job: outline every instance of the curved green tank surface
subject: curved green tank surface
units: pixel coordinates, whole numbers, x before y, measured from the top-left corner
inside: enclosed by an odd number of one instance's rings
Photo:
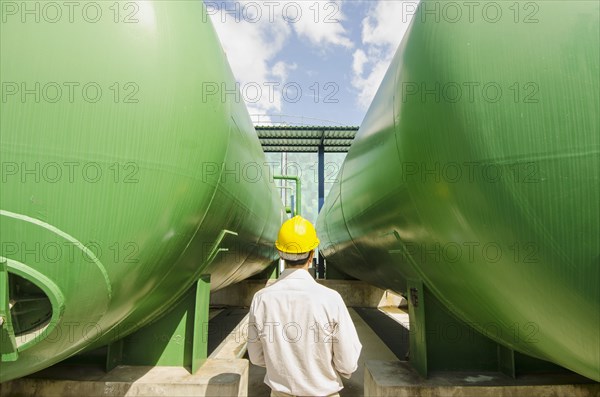
[[[211,274],[211,289],[220,288],[261,271],[274,260],[273,245],[284,208],[264,166],[264,156],[245,106],[232,95],[224,98],[214,88],[235,89],[235,81],[202,2],[141,1],[137,2],[95,2],[85,10],[76,7],[71,16],[66,9],[57,22],[54,8],[43,10],[39,21],[19,8],[30,3],[4,3],[1,36],[1,76],[2,80],[1,143],[2,179],[0,225],[2,252],[1,292],[8,302],[18,350],[16,361],[3,353],[0,382],[33,373],[93,345],[98,346],[112,342],[117,327],[121,338],[161,315],[193,285],[201,274]]]
[[[538,7],[521,11],[519,24],[506,2],[503,18],[493,24],[475,13],[472,23],[466,15],[456,24],[434,13],[424,14],[424,9],[434,10],[444,2],[423,2],[397,52],[344,163],[338,182],[332,189],[317,221],[321,246],[329,264],[354,277],[404,293],[410,280],[420,279],[452,313],[481,331],[484,323],[500,327],[492,336],[497,342],[523,353],[556,363],[596,381],[600,380],[600,130],[599,3],[575,1],[531,3]],[[534,23],[522,23],[535,9]]]

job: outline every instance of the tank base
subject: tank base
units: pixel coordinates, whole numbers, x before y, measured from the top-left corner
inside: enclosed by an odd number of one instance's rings
[[[392,397],[450,396],[459,397],[522,397],[551,396],[592,397],[600,395],[600,384],[578,375],[569,373],[559,374],[531,374],[520,376],[515,379],[498,372],[431,372],[426,379],[420,376],[406,361],[368,361],[365,367],[364,396]]]
[[[182,367],[165,367],[119,366],[107,373],[100,369],[96,371],[79,371],[75,369],[66,374],[63,367],[56,367],[61,371],[44,371],[33,377],[22,378],[0,384],[0,395],[8,397],[13,396],[27,397],[32,396],[61,396],[65,397],[96,396],[209,396],[245,396],[247,392],[249,362],[244,359],[219,360],[208,359],[194,375]]]

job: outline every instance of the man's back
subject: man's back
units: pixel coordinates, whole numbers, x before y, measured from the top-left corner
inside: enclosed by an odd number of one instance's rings
[[[249,342],[248,349],[251,361],[255,364],[268,367],[265,381],[273,390],[294,395],[313,396],[322,396],[335,393],[343,387],[339,374],[348,378],[356,369],[361,346],[352,321],[340,295],[335,291],[320,285],[303,269],[288,269],[283,272],[280,279],[272,285],[260,291],[255,295],[250,310]]]

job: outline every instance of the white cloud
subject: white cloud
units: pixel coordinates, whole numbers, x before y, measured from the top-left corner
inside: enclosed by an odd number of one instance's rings
[[[364,44],[379,46],[386,46],[391,47],[395,50],[399,45],[415,12],[418,2],[414,0],[406,1],[397,1],[379,1],[376,7],[374,7],[363,21],[362,40]]]
[[[272,70],[272,74],[277,77],[279,81],[285,81],[288,79],[289,71],[292,70],[296,70],[297,68],[297,64],[293,63],[287,63],[283,61],[279,61],[273,66]]]
[[[391,58],[379,59],[374,61],[370,61],[370,71],[366,76],[355,74],[352,81],[353,86],[359,90],[358,103],[363,109],[367,109],[372,102],[378,89],[389,66],[391,59]]]
[[[288,1],[283,3],[293,3],[295,8],[302,11],[289,15],[290,19],[297,15],[301,16],[297,20],[291,24],[299,37],[308,39],[314,45],[321,46],[330,44],[347,48],[352,48],[354,45],[348,37],[348,34],[342,23],[346,19],[342,11],[342,4],[341,0],[334,1],[328,0],[320,0],[318,1]]]
[[[269,74],[270,70],[268,64],[277,54],[281,50],[286,39],[290,32],[285,26],[269,26],[244,23],[235,23],[227,22],[225,23],[216,23],[215,27],[234,73],[238,81],[243,82],[250,82],[264,79]]]
[[[354,52],[353,75],[352,85],[359,91],[358,98],[359,105],[365,109],[370,105],[396,51],[407,30],[418,3],[414,0],[406,1],[399,0],[391,1],[382,0],[376,2],[362,22],[362,41],[363,47],[358,49]]]
[[[247,89],[253,100],[246,103],[251,114],[278,113],[282,111],[282,94],[280,88],[286,83],[290,72],[297,68],[297,64],[279,59],[281,52],[294,34],[301,40],[307,41],[320,51],[333,46],[348,48],[353,46],[342,23],[344,19],[341,1],[260,1],[244,0],[233,2],[207,1],[205,3],[235,76],[242,87],[259,86],[263,89],[257,101],[254,89]],[[247,101],[249,95],[242,94]]]
[[[236,79],[242,87],[242,95],[246,100],[249,96],[252,100],[247,104],[252,107],[251,112],[264,113],[280,111],[282,106],[281,95],[271,95],[272,88],[268,84],[277,80],[277,76],[273,72],[271,64],[284,45],[292,31],[283,20],[275,20],[271,23],[268,18],[257,19],[250,7],[247,14],[241,14],[241,4],[237,5],[239,11],[232,7],[226,7],[221,3],[216,3],[219,7],[209,13]],[[259,92],[253,87],[259,87]],[[283,66],[278,66],[279,70]]]
[[[363,50],[359,49],[354,52],[353,57],[353,71],[355,75],[359,75],[359,76],[363,74],[365,64],[368,60],[367,56]]]

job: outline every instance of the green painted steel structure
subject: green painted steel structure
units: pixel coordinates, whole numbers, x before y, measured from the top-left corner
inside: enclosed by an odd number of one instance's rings
[[[599,2],[484,2],[470,15],[444,14],[444,2],[422,2],[372,104],[317,222],[321,248],[329,263],[349,275],[407,294],[411,318],[411,359],[422,374],[427,374],[427,362],[442,350],[418,352],[426,328],[427,304],[434,304],[438,320],[454,326],[454,331],[470,326],[498,344],[498,365],[514,375],[516,354],[522,353],[560,365],[595,380],[600,380],[600,79]],[[446,343],[447,355],[438,360],[470,361],[471,369],[490,368],[463,356],[451,341]],[[496,354],[496,346],[478,347]]]
[[[264,270],[276,258],[272,245],[285,210],[265,168],[264,155],[244,104],[224,99],[218,90],[235,88],[235,81],[202,2],[141,1],[137,2],[94,2],[56,19],[56,2],[49,11],[44,3],[4,2],[1,29],[2,108],[0,112],[2,177],[0,225],[1,242],[0,310],[2,338],[0,368],[0,382],[40,370],[78,352],[115,341],[157,319],[194,287],[202,274],[210,275],[210,285],[214,290]],[[48,12],[35,19],[35,7],[43,7]]]

